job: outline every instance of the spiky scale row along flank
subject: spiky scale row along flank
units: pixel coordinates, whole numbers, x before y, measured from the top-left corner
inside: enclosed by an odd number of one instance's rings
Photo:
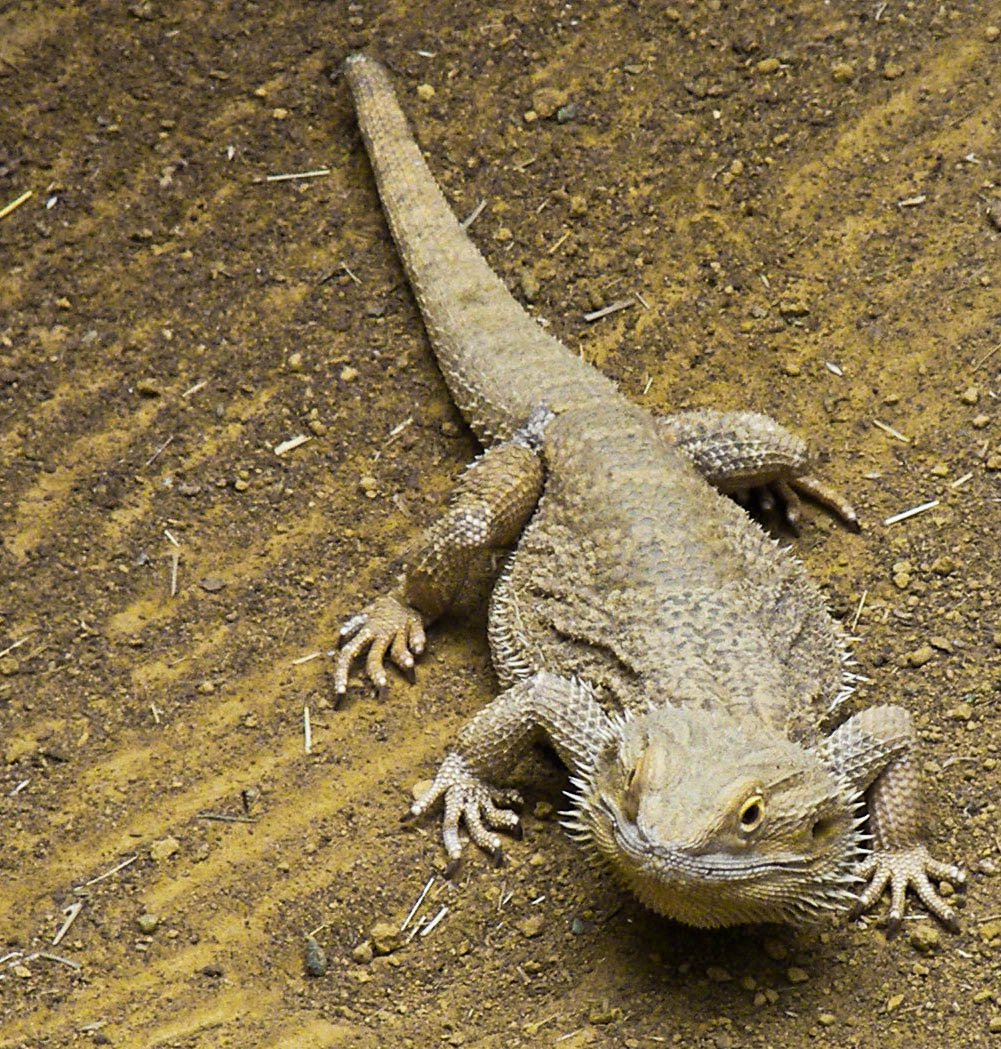
[[[538,326],[509,294],[455,220],[409,132],[384,69],[369,57],[352,55],[344,66],[387,218],[448,388],[487,450],[463,477],[451,507],[411,550],[401,586],[346,623],[334,684],[343,693],[352,661],[367,650],[366,673],[381,687],[387,683],[384,655],[408,671],[424,646],[424,626],[453,604],[472,560],[483,551],[513,547],[494,588],[488,625],[491,649],[502,692],[464,727],[429,788],[411,807],[416,816],[443,802],[445,847],[453,866],[461,855],[460,823],[477,845],[500,857],[499,831],[517,827],[510,795],[493,786],[535,737],[547,737],[570,770],[572,787],[564,824],[590,855],[659,913],[702,927],[773,920],[801,923],[871,905],[890,886],[892,920],[899,920],[908,886],[945,923],[956,918],[928,877],[962,881],[962,871],[931,859],[920,835],[921,802],[911,754],[914,738],[906,711],[890,705],[866,709],[827,733],[820,728],[854,687],[842,634],[797,560],[774,543],[726,494],[757,489],[795,509],[797,492],[820,500],[855,527],[852,509],[809,474],[805,445],[766,416],[705,410],[653,418]]]

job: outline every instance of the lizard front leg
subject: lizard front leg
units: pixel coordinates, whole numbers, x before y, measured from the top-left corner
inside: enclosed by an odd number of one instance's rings
[[[335,669],[335,692],[345,693],[349,669],[355,658],[367,647],[366,674],[381,689],[388,684],[383,662],[386,652],[401,669],[410,669],[425,643],[424,626],[449,608],[461,590],[475,553],[512,544],[535,508],[543,486],[543,466],[537,445],[538,425],[532,420],[513,438],[486,451],[463,473],[446,511],[411,548],[400,589],[380,596],[361,613],[350,618],[340,629],[341,647]]]
[[[787,523],[795,532],[800,518],[800,495],[804,495],[826,507],[854,531],[859,529],[857,515],[849,503],[824,483],[807,472],[811,461],[806,443],[768,416],[752,412],[725,412],[708,409],[697,409],[657,418],[657,425],[666,438],[683,452],[707,481],[723,493],[739,496],[756,490],[762,510],[769,511],[780,503]]]
[[[966,874],[959,868],[932,858],[923,840],[922,825],[923,802],[919,776],[914,765],[913,752],[915,737],[908,712],[899,706],[888,705],[869,708],[848,719],[824,741],[821,748],[834,770],[865,793],[872,839],[872,853],[859,868],[858,874],[869,883],[861,894],[855,909],[858,914],[874,905],[889,885],[891,896],[889,922],[892,928],[899,924],[905,911],[907,887],[912,887],[926,907],[946,925],[956,928],[956,914],[931,884],[929,877],[963,884]]]
[[[612,737],[613,724],[585,684],[543,671],[513,685],[480,711],[463,729],[443,761],[431,785],[411,806],[409,816],[421,816],[440,800],[444,800],[443,840],[449,860],[448,873],[454,873],[461,855],[458,823],[463,820],[472,842],[492,855],[498,864],[502,861],[501,841],[486,826],[514,831],[520,827],[517,815],[509,809],[497,807],[519,802],[517,792],[496,789],[489,780],[510,767],[534,737],[545,736],[571,771],[581,770]]]

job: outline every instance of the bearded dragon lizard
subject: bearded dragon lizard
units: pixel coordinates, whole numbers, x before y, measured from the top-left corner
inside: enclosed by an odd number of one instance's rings
[[[798,493],[816,497],[854,524],[854,513],[809,474],[805,443],[762,414],[696,410],[656,418],[626,399],[610,381],[544,331],[513,298],[458,224],[422,158],[381,64],[357,54],[344,67],[388,222],[449,391],[486,451],[465,471],[448,509],[411,549],[400,585],[343,625],[334,685],[343,694],[353,660],[365,653],[368,677],[384,690],[386,655],[408,672],[425,646],[425,626],[453,605],[477,552],[512,547],[492,592],[488,633],[501,693],[464,727],[410,814],[417,817],[442,801],[444,844],[453,868],[461,854],[460,821],[475,844],[501,859],[500,830],[517,831],[516,794],[493,783],[535,738],[546,737],[571,772],[570,806],[562,821],[576,839],[654,911],[699,927],[763,921],[802,923],[871,907],[890,886],[890,923],[900,922],[909,886],[941,921],[954,926],[955,914],[929,879],[963,882],[963,871],[930,857],[919,826],[923,806],[909,713],[895,705],[872,706],[836,724],[838,708],[854,687],[843,634],[801,566],[723,492],[770,489],[795,513]]]

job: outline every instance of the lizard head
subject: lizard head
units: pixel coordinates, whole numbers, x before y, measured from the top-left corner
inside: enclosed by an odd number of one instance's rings
[[[820,755],[763,726],[749,728],[746,721],[697,709],[667,706],[620,718],[594,763],[573,781],[572,806],[563,823],[599,862],[611,868],[650,909],[691,925],[708,926],[767,921],[802,923],[845,912],[855,900],[853,870],[862,841],[859,793],[829,768]]]

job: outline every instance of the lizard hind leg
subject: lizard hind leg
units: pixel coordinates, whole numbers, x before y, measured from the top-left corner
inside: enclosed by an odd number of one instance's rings
[[[753,503],[766,515],[779,510],[790,530],[797,533],[802,513],[800,497],[804,496],[824,506],[854,531],[859,531],[857,514],[851,505],[830,487],[807,472],[811,461],[806,443],[768,416],[752,412],[724,412],[708,409],[697,409],[658,418],[657,423],[665,437],[688,457],[701,475],[716,488],[746,506]]]

